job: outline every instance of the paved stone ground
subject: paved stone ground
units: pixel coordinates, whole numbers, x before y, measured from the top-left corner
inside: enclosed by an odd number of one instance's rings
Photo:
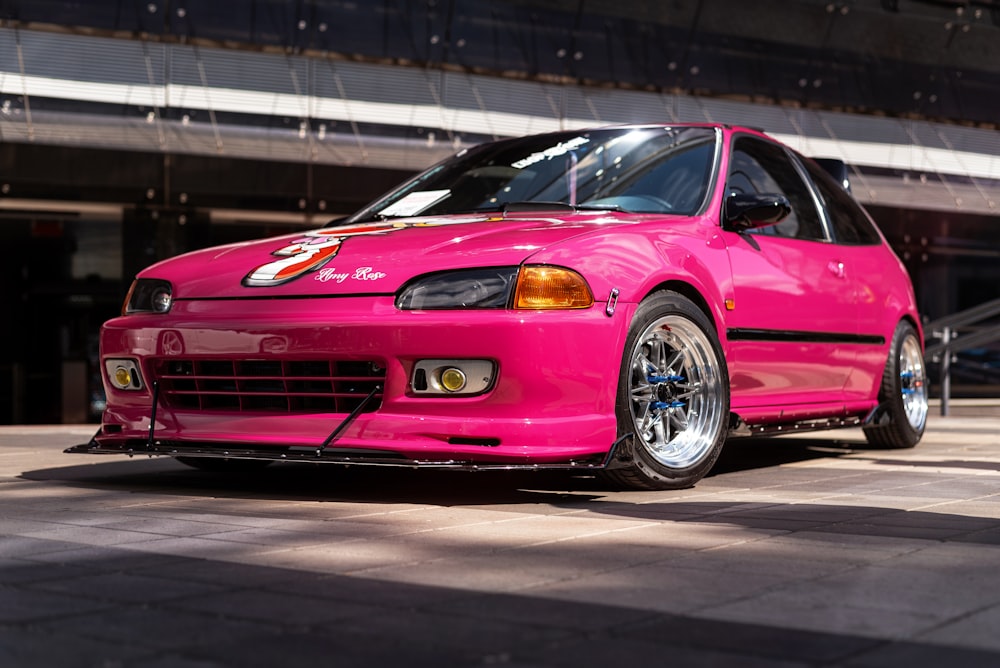
[[[243,666],[655,666],[998,666],[1000,658],[1000,417],[932,417],[925,441],[913,451],[867,450],[859,430],[730,444],[715,473],[689,491],[644,493],[613,491],[597,479],[559,474],[460,473],[358,469],[286,464],[250,474],[226,475],[191,470],[171,460],[65,455],[62,448],[88,439],[92,427],[0,428],[0,666],[125,668]]]

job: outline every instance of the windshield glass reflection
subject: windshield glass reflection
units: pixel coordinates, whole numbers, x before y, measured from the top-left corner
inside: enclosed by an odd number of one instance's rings
[[[713,129],[697,127],[645,127],[596,130],[579,133],[560,133],[509,140],[476,147],[430,169],[344,222],[355,222],[367,219],[502,211],[553,206],[633,212],[690,215],[699,212],[707,198],[716,152],[716,134]]]

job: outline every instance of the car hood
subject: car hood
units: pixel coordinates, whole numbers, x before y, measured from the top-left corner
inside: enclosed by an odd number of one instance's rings
[[[554,217],[542,215],[449,216],[401,219],[324,228],[262,240],[196,251],[159,263],[143,271],[139,277],[165,279],[173,283],[175,299],[324,295],[390,294],[417,275],[451,269],[520,264],[536,252],[601,227],[635,220],[638,216],[604,212],[590,212]]]

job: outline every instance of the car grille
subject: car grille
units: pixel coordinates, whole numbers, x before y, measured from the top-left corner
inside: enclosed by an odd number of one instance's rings
[[[348,413],[355,409],[374,388],[381,388],[365,407],[364,412],[372,412],[380,407],[386,370],[376,361],[286,360],[171,359],[156,360],[152,366],[163,404],[172,408],[211,411],[297,413],[317,412]]]

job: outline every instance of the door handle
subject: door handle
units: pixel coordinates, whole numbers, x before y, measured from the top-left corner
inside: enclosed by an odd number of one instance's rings
[[[845,267],[843,262],[839,261],[830,261],[828,264],[828,268],[831,273],[838,278],[845,278]]]

